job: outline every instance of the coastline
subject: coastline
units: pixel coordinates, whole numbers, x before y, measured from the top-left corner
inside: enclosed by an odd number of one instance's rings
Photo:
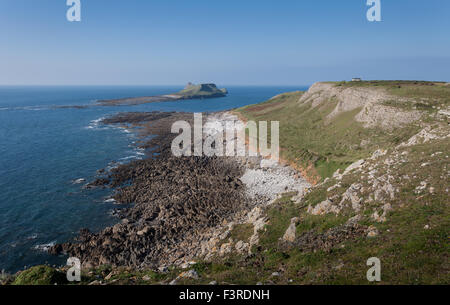
[[[20,222],[27,228],[23,231],[19,228],[8,232],[10,228],[19,227],[18,223],[4,224],[2,232],[7,232],[9,236],[2,240],[3,252],[2,269],[8,272],[14,273],[34,265],[42,264],[59,265],[65,264],[67,257],[49,255],[45,250],[50,242],[61,243],[72,240],[82,228],[88,228],[93,232],[97,232],[106,227],[114,225],[118,221],[115,210],[123,207],[110,200],[112,192],[110,188],[83,189],[84,185],[95,180],[99,169],[108,170],[119,165],[141,157],[142,151],[135,146],[142,144],[137,136],[139,130],[127,130],[127,126],[98,124],[98,119],[120,112],[153,111],[222,111],[265,99],[287,88],[259,88],[247,87],[233,88],[233,95],[221,99],[184,101],[169,103],[160,103],[137,106],[102,107],[93,105],[98,98],[109,98],[129,96],[153,95],[176,91],[174,87],[143,86],[139,87],[107,88],[102,87],[64,88],[33,88],[14,91],[18,99],[22,93],[30,96],[30,101],[21,107],[13,108],[8,101],[3,101],[9,110],[1,112],[6,120],[3,121],[5,128],[8,124],[11,132],[31,138],[23,143],[22,151],[28,151],[30,156],[34,149],[40,152],[24,165],[38,169],[48,168],[53,174],[47,178],[58,183],[53,184],[56,196],[45,198],[47,183],[43,183],[39,171],[35,173],[36,181],[25,171],[18,170],[17,174],[4,176],[2,183],[17,177],[17,181],[21,181],[19,176],[28,177],[29,182],[16,185],[9,183],[8,202],[4,204],[13,212],[19,212],[23,206],[23,215],[41,212],[43,221],[35,227],[31,217],[23,217]],[[33,129],[31,133],[24,129],[18,129],[23,125],[32,126],[35,119],[37,123],[48,122],[45,128]],[[76,104],[89,105],[86,109],[58,108]],[[7,154],[8,169],[14,167],[14,154]],[[44,145],[35,146],[32,134],[39,134],[39,142]],[[21,190],[28,190],[30,196],[19,196]],[[26,253],[23,260],[15,256],[20,251]],[[31,196],[34,189],[43,189],[35,196]],[[53,222],[51,218],[56,212],[59,219]],[[18,146],[11,148],[10,152],[20,150]],[[55,141],[64,143],[64,147],[59,147]],[[77,183],[73,182],[82,178],[87,181]],[[22,123],[27,116],[34,119]],[[59,153],[62,148],[68,151],[63,154]],[[38,233],[38,238],[27,238]],[[73,156],[69,162],[62,161]],[[47,162],[37,162],[40,158]],[[55,223],[49,228],[46,224]],[[40,92],[46,93],[41,95],[35,95]]]
[[[128,105],[128,106],[160,102],[169,102],[186,100],[199,99],[208,99],[224,97],[226,96],[226,93],[220,92],[216,92],[218,93],[200,94],[187,95],[175,94],[167,94],[154,96],[134,97],[116,99],[102,100],[98,100],[95,104],[102,106],[121,106]]]
[[[137,268],[162,268],[166,266],[179,266],[197,258],[209,258],[229,252],[230,245],[220,246],[221,240],[228,236],[234,225],[249,223],[254,224],[253,245],[258,241],[257,232],[265,222],[261,209],[276,199],[279,193],[295,191],[300,197],[310,185],[300,177],[296,171],[286,165],[278,165],[267,168],[261,166],[262,159],[255,157],[174,157],[170,150],[171,142],[176,135],[169,133],[173,121],[184,120],[192,123],[193,113],[166,112],[134,112],[121,113],[103,120],[102,124],[124,124],[139,134],[142,141],[139,147],[146,150],[147,158],[120,165],[96,180],[88,184],[88,187],[110,187],[114,189],[114,195],[110,197],[118,204],[128,204],[132,206],[120,209],[117,213],[121,220],[118,224],[96,233],[83,229],[76,240],[53,246],[48,252],[54,255],[66,254],[80,258],[85,269],[107,264],[117,267],[122,266]],[[218,112],[207,115],[206,123],[213,121],[222,123],[230,118],[240,120],[230,112]],[[251,252],[252,242],[240,246],[240,251]]]
[[[447,103],[445,96],[420,114],[430,121],[410,122],[393,131],[384,124],[386,119],[370,113],[374,101],[357,100],[368,108],[367,112],[358,108],[335,117],[328,117],[342,106],[353,107],[354,103],[343,100],[330,105],[334,90],[351,91],[339,83],[318,95],[311,94],[320,84],[314,85],[299,101],[300,93],[281,95],[270,105],[243,108],[242,114],[250,120],[283,120],[285,128],[294,128],[298,130],[282,142],[293,152],[301,152],[304,144],[321,144],[315,150],[326,154],[328,170],[322,183],[311,186],[291,167],[271,163],[266,159],[239,157],[220,158],[192,157],[172,158],[169,149],[174,135],[167,131],[173,121],[183,120],[192,125],[192,113],[162,112],[142,112],[124,113],[107,118],[104,123],[121,124],[142,134],[141,146],[148,148],[148,159],[120,166],[93,185],[115,187],[119,202],[131,204],[120,216],[123,222],[95,233],[82,231],[78,239],[62,245],[56,245],[53,250],[81,257],[84,278],[80,284],[98,285],[119,284],[311,284],[328,283],[363,284],[367,281],[360,269],[366,257],[384,257],[387,283],[445,283],[445,238],[448,226],[447,186],[441,182],[448,174],[445,168],[448,148]],[[202,115],[206,120],[204,131],[210,136],[221,130],[214,127],[237,116],[229,112],[215,112]],[[373,127],[360,125],[358,111],[372,115],[372,121],[382,126],[384,132],[373,134]],[[16,276],[15,283],[23,283],[22,279],[48,266],[35,266]],[[342,156],[342,149],[349,155],[345,168],[334,169],[333,160]],[[391,113],[393,106],[382,105],[382,100],[376,100],[385,112]],[[411,252],[426,254],[429,259],[425,263],[421,256],[409,256]],[[415,235],[419,242],[411,250],[409,241]],[[343,142],[346,146],[330,145],[324,140]],[[67,266],[52,270],[60,275],[66,271]],[[392,125],[402,123],[401,117],[396,121],[389,120]],[[435,249],[423,248],[429,243],[436,245]],[[368,88],[363,91],[369,95],[376,89]],[[371,147],[364,141],[368,135],[371,140]],[[407,100],[414,106],[417,101]],[[355,149],[355,139],[360,149]],[[324,112],[322,104],[328,107]]]
[[[307,182],[313,186],[317,185],[321,180],[320,176],[317,172],[312,163],[306,167],[302,166],[297,163],[282,157],[280,150],[279,162],[280,164],[288,166],[294,169],[299,172],[299,173]],[[230,110],[230,114],[235,115],[240,122],[246,123],[247,119],[240,113],[234,110]],[[272,98],[270,99],[276,99],[279,95]],[[248,141],[246,138],[246,145],[248,145]]]

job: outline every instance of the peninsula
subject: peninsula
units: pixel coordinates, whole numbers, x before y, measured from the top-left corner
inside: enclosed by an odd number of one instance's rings
[[[228,93],[227,89],[218,89],[216,85],[212,83],[204,84],[200,84],[196,85],[189,82],[184,89],[176,93],[164,95],[151,96],[137,97],[123,98],[119,99],[101,100],[97,101],[97,104],[104,106],[132,105],[136,105],[148,103],[159,102],[166,102],[183,100],[192,99],[199,99],[214,98],[225,97]]]

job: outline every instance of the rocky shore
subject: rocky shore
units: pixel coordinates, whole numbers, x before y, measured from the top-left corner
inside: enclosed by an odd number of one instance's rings
[[[303,190],[309,185],[298,176],[296,172],[283,166],[273,166],[263,169],[260,163],[266,161],[255,157],[174,157],[171,152],[171,143],[176,134],[170,133],[172,123],[179,120],[193,121],[193,113],[180,113],[150,112],[146,113],[122,113],[104,120],[103,124],[116,124],[134,128],[142,139],[139,145],[147,150],[148,158],[121,165],[109,172],[99,171],[105,173],[86,187],[110,187],[114,189],[113,197],[119,204],[130,204],[117,211],[121,221],[114,226],[95,233],[83,228],[76,240],[53,246],[49,251],[53,255],[65,254],[80,258],[84,268],[88,268],[107,264],[113,266],[127,266],[135,268],[159,268],[167,265],[180,265],[196,258],[210,256],[216,252],[215,246],[220,241],[217,237],[238,222],[244,222],[258,211],[257,207],[273,200],[280,191]],[[230,114],[209,114],[207,121],[230,119]],[[257,221],[259,217],[254,217],[253,221]]]

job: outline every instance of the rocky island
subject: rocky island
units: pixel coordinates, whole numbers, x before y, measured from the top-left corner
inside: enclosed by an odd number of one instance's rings
[[[97,101],[97,104],[104,106],[132,105],[136,105],[148,103],[161,102],[166,102],[183,100],[194,99],[201,99],[214,98],[225,97],[228,93],[227,89],[224,88],[220,89],[213,83],[204,84],[200,84],[196,85],[192,83],[188,83],[184,89],[176,93],[171,94],[154,96],[134,97],[118,99],[102,100]]]

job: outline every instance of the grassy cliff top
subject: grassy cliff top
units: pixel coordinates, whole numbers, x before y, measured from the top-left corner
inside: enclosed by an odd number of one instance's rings
[[[392,94],[400,97],[415,98],[427,98],[450,99],[450,83],[443,82],[421,81],[412,81],[390,80],[373,80],[371,81],[353,81],[349,82],[345,81],[341,82],[335,82],[336,85],[346,88],[366,88],[383,89]]]
[[[281,157],[290,162],[304,168],[313,165],[316,176],[322,179],[329,177],[339,168],[343,169],[355,161],[366,157],[379,148],[391,148],[406,140],[420,130],[424,124],[439,121],[438,117],[445,113],[450,105],[450,86],[443,83],[404,81],[365,81],[361,82],[316,83],[308,92],[292,92],[279,95],[260,104],[251,105],[235,110],[244,118],[257,121],[280,120],[280,137]]]

